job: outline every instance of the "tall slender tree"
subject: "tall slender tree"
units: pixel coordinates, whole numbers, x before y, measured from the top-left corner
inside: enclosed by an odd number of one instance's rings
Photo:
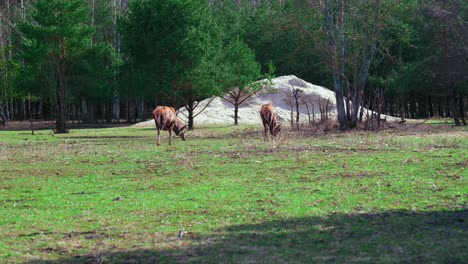
[[[64,133],[68,132],[66,124],[68,100],[67,102],[70,66],[74,59],[78,58],[80,53],[90,45],[90,39],[94,29],[88,25],[90,11],[85,2],[81,0],[38,0],[35,4],[31,22],[24,22],[21,27],[26,40],[25,45],[25,50],[28,60],[28,67],[38,67],[39,72],[43,73],[42,78],[49,76],[47,84],[54,92],[52,98],[55,106],[56,124],[55,133]]]
[[[256,81],[262,78],[260,64],[256,61],[254,52],[242,41],[239,39],[235,39],[228,46],[225,51],[225,57],[226,69],[229,73],[224,81],[227,88],[227,92],[223,97],[223,99],[234,106],[234,124],[238,126],[238,116],[239,106],[245,102],[255,94],[261,88],[268,84],[268,80],[264,81]],[[264,78],[268,78],[270,76],[265,75]]]

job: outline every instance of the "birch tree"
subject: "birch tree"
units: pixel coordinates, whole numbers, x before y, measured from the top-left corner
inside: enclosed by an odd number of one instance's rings
[[[343,0],[325,0],[320,2],[324,14],[326,34],[328,39],[328,61],[330,65],[333,81],[333,87],[336,95],[338,118],[342,130],[357,127],[359,109],[364,95],[364,91],[369,74],[370,67],[373,61],[377,46],[377,42],[380,28],[379,24],[380,18],[380,0],[373,1],[373,4],[366,5],[359,1],[348,1],[346,7]],[[345,110],[344,98],[345,92],[350,102],[349,107]],[[363,24],[361,19],[368,17],[372,18],[367,24]],[[357,37],[352,41],[345,36],[350,36]],[[361,9],[372,13],[359,13]],[[356,29],[359,34],[353,35]],[[347,18],[351,18],[348,22]]]

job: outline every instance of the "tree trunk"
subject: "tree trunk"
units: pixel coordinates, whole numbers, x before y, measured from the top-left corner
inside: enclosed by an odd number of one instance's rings
[[[436,107],[437,115],[441,117],[443,117],[443,112],[441,103],[440,96],[437,96],[439,97],[435,97],[437,98]]]
[[[69,108],[69,115],[68,119],[71,120],[72,124],[74,124],[76,120],[76,105],[77,104],[74,103],[70,104],[68,110]]]
[[[21,100],[21,112],[23,116],[23,121],[26,121],[27,119],[27,115],[26,100],[27,99],[23,98]]]
[[[32,135],[34,135],[34,128],[32,118],[32,114],[31,101],[31,97],[29,93],[28,96],[28,101],[29,117],[30,124]]]
[[[193,96],[191,96],[188,101],[188,103],[185,107],[188,113],[188,130],[193,130],[194,128],[194,108],[195,100]]]
[[[433,117],[434,115],[433,105],[432,101],[432,97],[430,96],[428,96],[427,100],[429,115],[429,117]]]
[[[336,99],[338,118],[340,125],[340,130],[347,130],[348,126],[346,118],[344,103],[343,99],[343,87],[341,81],[341,75],[339,63],[337,59],[337,55],[336,48],[335,39],[333,31],[334,26],[333,23],[332,7],[329,1],[325,1],[325,7],[326,25],[326,29],[328,37],[328,49],[330,53],[332,66],[333,83]],[[339,30],[340,34],[342,34],[344,30]],[[339,36],[339,39],[342,39],[342,36]],[[342,0],[340,0],[341,5],[342,7]],[[339,24],[343,27],[343,23]]]
[[[410,101],[410,114],[409,118],[416,118],[416,103],[414,97],[412,97]]]
[[[351,103],[349,97],[350,99],[350,95],[348,93],[348,95],[345,99],[346,113],[346,117],[348,123],[351,119]]]
[[[297,92],[300,90],[296,90],[295,97],[296,113],[296,128],[298,131],[300,127],[299,126],[299,120],[300,116],[299,109],[299,103],[298,99],[299,99]]]
[[[10,28],[8,33],[7,36],[8,44],[6,44],[10,47],[13,47],[12,36],[12,28]],[[12,20],[11,17],[10,0],[6,0],[7,15],[7,19],[10,21]],[[6,58],[10,59],[13,57],[12,50],[14,49],[9,48],[8,51],[8,57]]]
[[[129,123],[131,122],[130,107],[130,103],[128,98],[127,98],[125,106],[126,106],[125,109],[126,109],[125,114],[127,122]]]
[[[405,101],[404,108],[405,106],[404,110],[405,108],[405,117],[409,119],[410,117],[411,119],[411,112],[410,107],[411,101],[407,102],[409,101]]]
[[[314,104],[312,104],[312,123],[315,123],[315,117]]]
[[[337,20],[338,28],[338,55],[339,53],[338,59],[340,79],[340,83],[342,94],[343,96],[346,92],[348,95],[345,100],[346,114],[346,118],[347,127],[349,127],[350,113],[350,103],[349,88],[345,73],[346,58],[345,57],[345,23],[344,4],[344,0],[338,0],[338,16]],[[328,119],[328,110],[326,106],[326,119]]]
[[[139,113],[138,118],[140,121],[145,121],[145,104],[143,99],[142,99],[138,101],[137,104],[138,109]]]
[[[360,109],[359,118],[359,122],[362,122],[362,120],[364,112],[364,108],[362,106]]]
[[[26,20],[26,10],[24,2],[24,0],[21,0],[20,3],[21,23],[22,22],[23,24]],[[19,34],[19,47],[23,47],[24,43],[24,39],[23,34],[21,31]],[[20,62],[21,60],[21,64],[23,67],[25,62],[23,57],[21,57]]]
[[[325,119],[328,120],[329,120],[329,114],[330,108],[329,106],[330,102],[328,98],[326,103],[325,110]]]
[[[3,100],[0,99],[0,125],[5,125],[6,123],[6,118],[4,114],[4,109]]]
[[[294,114],[292,103],[291,101],[290,108],[290,123],[291,129],[294,125],[294,120],[293,115],[294,117],[293,112]]]
[[[193,110],[192,108],[189,108],[188,113],[188,130],[192,130],[194,129],[194,125]]]
[[[93,102],[89,102],[88,104],[89,110],[89,119],[91,124],[97,124],[98,122],[97,112],[98,108],[96,106]]]
[[[110,101],[106,102],[106,123],[112,123],[113,117],[114,116],[113,113],[113,101]]]
[[[3,28],[4,27],[0,26],[0,53],[1,59],[4,64],[6,63],[6,59],[4,51],[4,45],[5,47],[4,40]],[[0,9],[0,21],[4,20],[3,19],[3,15],[1,7]]]
[[[25,16],[26,12],[25,3],[24,5],[24,0],[22,0],[20,1],[21,17],[22,21],[24,22],[26,17]]]
[[[368,76],[370,67],[374,57],[377,47],[376,47],[379,30],[379,22],[380,0],[375,0],[375,6],[373,22],[374,20],[374,26],[371,38],[371,41],[368,53],[363,59],[363,63],[360,70],[359,77],[357,84],[355,88],[353,101],[352,104],[351,118],[349,126],[351,129],[357,126],[358,117],[358,113],[364,93],[364,91]]]
[[[236,101],[234,105],[234,125],[238,125],[238,111],[239,105],[237,101]]]
[[[418,115],[419,118],[426,118],[425,108],[424,110],[424,108],[425,104],[423,100],[424,100],[423,98],[419,96],[418,99],[417,105]]]
[[[19,120],[20,118],[20,112],[19,107],[18,100],[12,100],[12,110],[11,110],[15,117],[15,120]]]
[[[7,112],[6,110],[7,119],[11,121],[14,120],[15,120],[14,103],[13,99],[10,98],[9,102],[8,100]]]
[[[113,105],[113,118],[114,122],[119,123],[120,123],[120,99],[119,92],[116,90],[114,90]]]
[[[68,132],[66,126],[66,111],[65,94],[65,90],[64,85],[62,80],[59,80],[56,90],[57,105],[56,110],[56,126],[55,133],[66,133]]]
[[[306,109],[308,117],[308,122],[310,125],[311,121],[310,112],[309,107],[307,102],[304,102]]]
[[[117,17],[120,12],[121,6],[122,8],[122,4],[121,0],[113,0],[113,6],[114,10],[113,19],[113,46],[116,53],[117,59],[120,59],[121,55],[120,48],[120,44],[121,40],[119,32],[117,29]],[[119,91],[115,88],[114,87],[113,96],[113,121],[119,123],[120,121],[120,96]],[[118,68],[114,67],[114,81],[115,87],[117,84]]]
[[[460,118],[464,126],[466,126],[467,125],[465,119],[464,101],[464,97],[463,93],[460,93],[459,98],[459,104]]]
[[[400,112],[401,122],[403,122],[406,116],[405,111],[406,111],[405,104],[406,104],[404,96],[402,96],[399,101],[400,102],[400,106],[399,108]]]
[[[43,103],[42,99],[40,99],[37,106],[37,119],[45,119],[43,107]]]
[[[94,27],[95,25],[95,12],[96,0],[92,0],[91,3],[91,26]],[[90,42],[91,46],[93,46],[94,40],[94,34],[91,38]]]
[[[456,94],[455,89],[454,87],[450,87],[449,92],[449,101],[451,113],[454,120],[456,126],[461,126],[460,117],[460,115],[458,111],[459,110],[456,103]]]
[[[4,105],[3,100],[7,100],[6,92],[2,93],[4,94],[0,94],[0,123],[1,125],[5,125],[7,118],[5,114],[5,110],[6,108]],[[3,28],[4,27],[0,26],[0,58],[3,64],[6,66],[6,59],[4,51],[4,39]],[[4,20],[3,19],[3,15],[1,7],[0,9],[0,21]],[[5,80],[0,80],[3,81]]]
[[[82,97],[81,104],[81,111],[82,123],[89,123],[89,116],[87,103],[86,98]]]
[[[447,118],[452,117],[451,108],[450,99],[451,101],[450,97],[451,97],[450,95],[445,97],[445,115],[446,113],[445,117]]]
[[[56,118],[56,128],[55,133],[69,133],[66,126],[67,110],[66,94],[67,82],[66,69],[65,48],[65,39],[63,36],[60,41],[61,46],[60,65],[58,82],[56,92],[57,107]]]
[[[318,107],[319,105],[320,117],[320,121],[324,121],[324,116],[323,111],[322,102],[319,98]]]

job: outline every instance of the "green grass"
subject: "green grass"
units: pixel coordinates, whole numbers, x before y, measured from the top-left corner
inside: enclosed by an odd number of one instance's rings
[[[359,132],[304,136],[290,133],[279,138],[275,144],[262,142],[260,127],[209,126],[188,132],[188,139],[184,142],[177,138],[168,146],[165,131],[162,146],[155,146],[155,128],[124,128],[73,130],[67,135],[54,135],[47,131],[39,131],[33,136],[26,131],[0,132],[0,262],[60,263],[80,262],[103,263],[187,263],[265,263],[361,262],[384,263],[462,263],[468,260],[468,189],[466,168],[468,164],[468,132],[466,128],[441,127],[424,132],[392,131],[376,133]],[[181,228],[189,231],[182,240],[176,239]]]

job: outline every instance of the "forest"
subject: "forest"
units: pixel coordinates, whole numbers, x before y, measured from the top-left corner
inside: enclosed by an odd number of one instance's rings
[[[243,91],[254,89],[256,81],[284,75],[293,74],[311,83],[327,87],[336,93],[338,118],[341,129],[351,129],[357,126],[360,105],[381,113],[403,118],[428,118],[436,116],[451,118],[456,125],[466,125],[468,82],[468,2],[461,0],[374,0],[309,0],[247,0],[171,0],[1,0],[0,5],[0,124],[18,120],[55,120],[55,133],[66,133],[70,122],[86,124],[136,122],[150,118],[152,109],[159,104],[186,108],[189,114],[189,128],[193,128],[193,113],[199,101],[237,89]]]
[[[280,263],[468,263],[468,125],[468,0],[4,0],[0,2],[0,263]]]

